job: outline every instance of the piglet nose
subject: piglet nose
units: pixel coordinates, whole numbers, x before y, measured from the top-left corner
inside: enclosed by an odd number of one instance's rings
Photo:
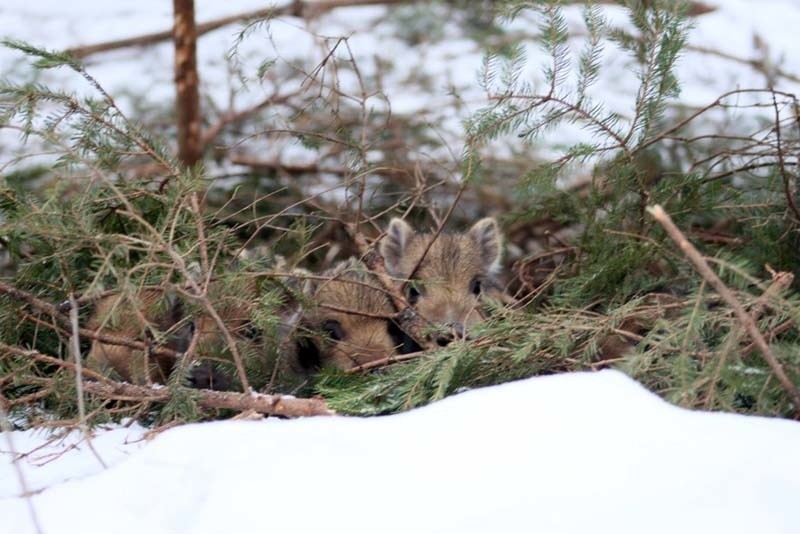
[[[446,346],[455,339],[463,339],[465,336],[465,332],[463,324],[459,322],[450,322],[444,324],[444,330],[439,332],[436,338],[436,341],[439,346]]]
[[[451,322],[453,323],[448,323],[448,327],[457,338],[464,338],[465,330],[463,324],[459,322]]]

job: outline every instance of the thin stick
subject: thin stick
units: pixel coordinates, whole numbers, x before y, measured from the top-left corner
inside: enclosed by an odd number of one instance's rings
[[[86,425],[86,418],[84,398],[82,386],[83,382],[82,367],[80,352],[78,313],[78,306],[74,294],[70,294],[70,302],[71,306],[69,314],[70,320],[72,327],[69,346],[75,362],[75,372],[77,395],[78,410],[81,423],[80,425],[85,437],[88,439],[88,428]]]
[[[72,328],[70,339],[69,347],[75,361],[75,374],[78,408],[80,421],[79,426],[89,448],[102,467],[106,469],[107,465],[96,450],[92,444],[91,435],[87,422],[83,386],[83,369],[81,360],[78,315],[78,305],[74,294],[70,294],[70,302],[71,306],[69,315]]]
[[[794,200],[794,193],[791,186],[790,175],[787,170],[783,151],[780,121],[780,112],[774,90],[771,95],[775,114],[775,126],[774,130],[776,139],[776,152],[778,160],[778,167],[784,184],[785,196],[788,206],[795,218],[795,222],[800,222],[800,214]]]
[[[6,439],[14,468],[22,494],[25,499],[34,528],[37,534],[44,534],[40,522],[32,500],[32,493],[29,488],[23,471],[18,462],[19,458],[15,450],[12,434],[12,429],[8,421],[8,415],[4,407],[5,399],[0,398],[0,427]]]
[[[790,287],[794,279],[793,274],[786,272],[777,272],[772,275],[773,279],[771,285],[758,298],[751,309],[750,314],[754,322],[759,319],[770,300]],[[705,407],[710,408],[714,401],[716,386],[729,354],[733,347],[738,344],[742,336],[742,332],[739,330],[729,332],[729,336],[722,348],[716,367],[713,378],[709,386],[710,390],[706,398]]]
[[[796,416],[800,417],[800,393],[785,373],[782,366],[775,357],[766,341],[759,331],[753,318],[744,308],[731,291],[714,272],[700,253],[687,239],[659,204],[645,208],[666,231],[670,238],[674,241],[700,274],[711,284],[720,296],[731,308],[739,321],[760,351],[776,377],[793,402]]]
[[[347,373],[353,374],[373,369],[387,366],[393,364],[418,358],[428,353],[422,351],[420,352],[415,352],[406,354],[396,355],[362,364],[354,367],[347,370]]]

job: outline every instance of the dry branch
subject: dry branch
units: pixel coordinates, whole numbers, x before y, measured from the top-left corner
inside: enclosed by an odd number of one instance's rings
[[[800,418],[800,393],[786,374],[781,364],[775,357],[765,339],[760,332],[753,318],[744,308],[731,291],[714,272],[700,253],[686,238],[659,204],[655,206],[647,206],[647,210],[666,231],[669,236],[678,246],[695,268],[731,308],[742,326],[760,351],[776,377],[793,402],[796,415]]]
[[[352,374],[362,373],[362,372],[388,366],[397,363],[416,359],[425,354],[425,352],[414,352],[406,354],[395,355],[385,358],[368,362],[354,367],[348,370],[347,373]]]
[[[792,73],[781,68],[777,65],[768,65],[764,59],[748,59],[739,57],[723,51],[697,45],[687,44],[685,50],[696,52],[702,54],[715,56],[730,61],[749,66],[765,75],[765,78],[780,77],[793,82],[800,83],[800,76]]]
[[[195,389],[179,387],[177,391],[194,396],[201,407],[213,409],[229,409],[243,412],[250,410],[260,413],[288,417],[327,416],[336,415],[321,398],[298,398],[290,396],[249,393],[238,393]],[[156,388],[116,382],[110,383],[86,382],[83,387],[87,393],[112,400],[168,402],[174,394],[167,388]]]
[[[315,398],[297,398],[292,396],[226,392],[177,387],[175,391],[194,397],[200,406],[212,409],[228,409],[240,411],[252,410],[264,414],[291,417],[299,417],[321,415],[336,415],[327,406],[323,399]],[[160,386],[139,386],[112,380],[98,373],[83,368],[83,373],[94,380],[83,380],[83,392],[106,399],[139,402],[167,402],[173,397],[173,389]],[[0,354],[7,353],[29,358],[76,372],[77,368],[76,363],[50,356],[34,350],[25,350],[0,343]]]
[[[769,287],[758,298],[750,310],[750,316],[754,322],[759,320],[770,300],[776,297],[790,287],[794,279],[794,275],[787,272],[777,272],[772,275],[773,280]],[[713,402],[716,390],[716,384],[729,355],[734,346],[738,345],[744,332],[737,330],[731,332],[721,350],[714,374],[714,379],[711,381],[708,395],[706,399],[706,408],[710,408]]]

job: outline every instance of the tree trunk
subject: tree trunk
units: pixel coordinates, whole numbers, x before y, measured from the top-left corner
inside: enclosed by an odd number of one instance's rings
[[[194,0],[173,0],[174,10],[174,19],[173,36],[175,52],[176,113],[177,117],[178,141],[178,156],[181,162],[188,167],[194,166],[202,158],[201,147],[201,125],[198,84],[199,80],[196,57],[196,32],[194,10]]]

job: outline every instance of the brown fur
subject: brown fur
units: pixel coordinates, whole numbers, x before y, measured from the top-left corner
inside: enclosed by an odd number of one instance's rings
[[[496,279],[502,248],[502,237],[495,219],[485,218],[480,220],[465,233],[443,234],[416,233],[403,219],[392,219],[380,246],[389,273],[398,280],[398,285],[405,289],[407,299],[423,318],[440,328],[435,340],[444,345],[454,336],[463,337],[471,327],[484,319],[483,306],[486,296],[499,296],[501,292]]]
[[[203,311],[194,317],[187,313],[185,303],[170,291],[153,287],[134,294],[118,294],[107,296],[95,303],[94,311],[89,321],[89,327],[109,334],[145,341],[149,340],[177,352],[185,352],[189,347],[196,330],[200,331],[196,348],[196,354],[213,354],[222,351],[226,345],[225,337],[212,317]],[[87,360],[87,367],[104,372],[113,370],[125,381],[140,384],[150,382],[165,383],[176,363],[175,358],[163,355],[152,356],[143,351],[124,346],[93,340]],[[252,300],[248,295],[255,295],[255,287],[249,282],[239,295],[231,295],[237,288],[230,288],[223,294],[222,285],[212,283],[209,288],[209,298],[226,328],[234,339],[244,339],[248,333]],[[212,377],[210,369],[205,369],[203,383],[197,384],[202,387],[225,387],[221,377]]]
[[[187,344],[186,337],[191,338],[191,326],[181,322],[181,306],[166,296],[162,289],[147,289],[132,295],[118,294],[106,296],[95,303],[94,310],[88,325],[91,329],[104,333],[143,341],[165,336],[164,346],[176,351],[185,350]],[[116,371],[122,380],[138,384],[150,382],[165,383],[174,364],[174,359],[167,356],[151,356],[144,352],[130,347],[105,343],[94,339],[85,364],[91,369],[104,372],[112,370]]]
[[[326,280],[310,279],[301,290],[310,306],[294,306],[297,311],[288,322],[297,326],[299,340],[294,350],[282,343],[283,349],[293,352],[289,366],[289,372],[304,374],[325,366],[347,369],[395,354],[402,346],[407,351],[413,350],[413,343],[388,319],[396,313],[390,299],[381,289],[378,280],[359,261],[349,260],[321,274]],[[200,356],[218,354],[226,347],[225,337],[212,317],[201,311],[193,315],[186,310],[185,298],[180,300],[163,289],[147,289],[131,296],[120,294],[106,297],[98,301],[89,323],[90,328],[110,334],[141,340],[156,339],[163,346],[178,352],[186,352],[196,329],[200,331],[196,352]],[[89,368],[102,371],[114,370],[124,380],[134,383],[166,382],[176,363],[174,358],[163,356],[151,357],[143,351],[94,340],[87,361]],[[247,284],[237,293],[229,290],[222,296],[218,285],[212,284],[209,289],[209,298],[226,327],[237,341],[246,339],[249,332],[251,309],[257,297],[255,285]],[[198,387],[208,387],[207,366],[194,372],[200,377]],[[282,333],[288,336],[288,328]]]
[[[307,333],[315,332],[319,334],[299,340],[297,352],[297,362],[302,370],[309,370],[324,366],[346,369],[391,356],[410,342],[390,319],[396,312],[391,300],[382,289],[377,279],[361,262],[350,259],[321,274],[326,280],[309,281],[304,291],[306,297],[317,305],[302,311],[299,326]]]

